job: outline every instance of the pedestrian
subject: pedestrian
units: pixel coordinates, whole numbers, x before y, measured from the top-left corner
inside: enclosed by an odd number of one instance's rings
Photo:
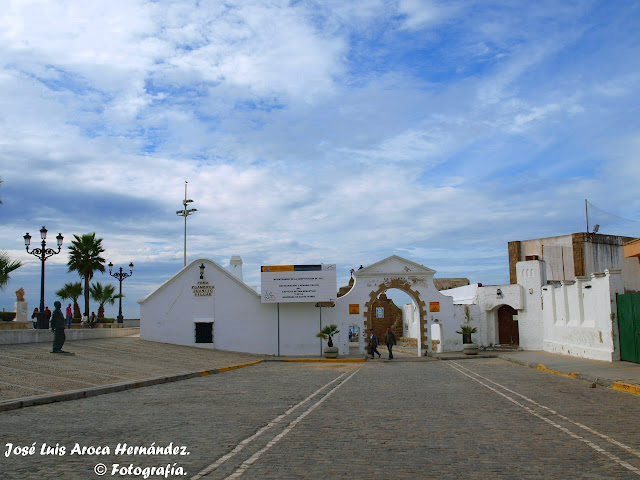
[[[68,353],[61,350],[66,338],[64,331],[65,327],[65,319],[62,313],[61,308],[61,304],[58,300],[54,302],[55,309],[53,313],[53,319],[51,323],[51,328],[54,333],[54,337],[53,344],[52,353]]]
[[[52,314],[52,313],[48,306],[46,306],[44,311],[45,315],[46,322],[45,323],[45,328],[50,328],[50,321]]]
[[[371,328],[370,331],[371,332],[369,345],[370,347],[370,351],[372,358],[375,358],[375,353],[377,353],[379,359],[381,355],[377,349],[377,346],[379,343],[378,337],[375,332],[373,328]]]
[[[390,327],[387,327],[387,332],[385,336],[385,342],[387,346],[389,354],[389,360],[393,359],[392,347],[397,344],[396,343],[396,338]]]
[[[90,328],[94,328],[96,321],[96,317],[95,312],[92,312],[92,313],[89,319],[89,324]]]
[[[70,329],[71,329],[72,317],[73,313],[71,305],[71,303],[69,303],[66,309],[66,314],[67,328]]]
[[[39,314],[39,310],[37,306],[32,313],[33,327],[35,329],[37,329],[37,322]]]

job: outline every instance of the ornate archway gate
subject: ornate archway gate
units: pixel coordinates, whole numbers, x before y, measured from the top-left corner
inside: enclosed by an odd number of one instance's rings
[[[364,354],[366,339],[364,333],[369,331],[371,323],[373,301],[383,292],[394,287],[405,292],[412,297],[418,307],[419,323],[418,355],[422,356],[432,348],[429,339],[429,322],[437,321],[441,324],[452,324],[454,313],[452,298],[439,293],[432,282],[435,270],[395,255],[354,272],[355,281],[353,287],[347,294],[337,299],[336,306],[331,313],[334,322],[347,332],[350,324],[359,325],[363,334],[359,336],[359,352]],[[349,344],[345,340],[340,347],[340,354],[349,354]]]
[[[391,279],[379,285],[377,289],[371,291],[369,295],[369,299],[365,304],[365,308],[363,314],[365,324],[365,328],[364,332],[368,334],[373,325],[372,319],[374,318],[375,312],[372,306],[380,294],[390,289],[398,289],[403,291],[410,296],[417,306],[419,314],[419,334],[421,338],[418,339],[418,351],[420,352],[422,346],[427,344],[428,340],[428,332],[425,327],[427,324],[427,307],[424,301],[420,297],[420,293],[416,290],[411,288],[410,282],[406,280],[395,278]],[[384,338],[380,338],[381,343]]]

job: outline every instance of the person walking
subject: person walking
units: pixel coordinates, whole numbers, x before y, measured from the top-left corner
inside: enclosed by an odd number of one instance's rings
[[[90,328],[94,328],[96,321],[96,317],[95,312],[92,312],[92,313],[89,319],[89,324]]]
[[[371,332],[369,345],[370,347],[370,351],[372,358],[375,358],[375,353],[377,353],[380,359],[381,355],[377,349],[377,347],[379,343],[378,337],[375,333],[373,328],[371,328],[370,331]]]
[[[37,326],[38,317],[39,315],[39,311],[38,307],[35,307],[31,317],[33,321],[33,328],[35,329],[39,328]]]
[[[59,301],[55,301],[54,304],[55,309],[53,313],[53,316],[51,324],[51,328],[54,333],[54,338],[53,342],[52,353],[68,353],[61,350],[66,338],[64,331],[65,327],[65,319],[62,313],[61,308],[61,304]]]
[[[389,326],[388,328],[387,326],[387,332],[385,336],[385,342],[387,346],[389,354],[389,360],[393,359],[392,347],[397,344],[396,343],[396,338],[394,333]]]
[[[71,305],[71,303],[69,303],[66,309],[66,314],[67,328],[70,329],[71,329],[72,317],[73,313]]]

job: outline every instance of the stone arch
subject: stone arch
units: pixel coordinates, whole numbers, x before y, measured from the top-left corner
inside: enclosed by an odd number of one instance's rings
[[[381,283],[373,290],[369,294],[369,299],[365,304],[365,308],[363,313],[365,329],[364,333],[368,333],[372,327],[372,316],[374,313],[372,309],[373,304],[380,294],[390,289],[397,289],[405,292],[416,302],[419,312],[419,351],[426,351],[428,343],[427,333],[425,329],[427,322],[427,313],[426,304],[422,299],[418,290],[412,289],[411,285],[408,281],[399,279],[392,279],[388,281]]]

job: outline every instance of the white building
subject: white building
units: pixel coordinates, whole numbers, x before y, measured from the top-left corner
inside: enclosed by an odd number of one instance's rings
[[[235,255],[230,263],[230,271],[208,259],[198,259],[187,266],[149,295],[139,301],[141,310],[141,338],[149,340],[209,348],[273,355],[321,355],[325,344],[315,335],[324,326],[335,323],[341,332],[333,340],[341,355],[350,354],[348,332],[354,326],[360,330],[358,351],[363,354],[375,313],[372,306],[378,297],[389,289],[397,288],[408,294],[413,302],[403,307],[403,334],[417,339],[416,355],[423,355],[428,352],[457,351],[462,350],[462,336],[456,332],[464,323],[479,329],[472,339],[482,347],[510,344],[529,350],[540,350],[608,361],[620,360],[620,342],[617,319],[616,296],[625,292],[621,269],[609,269],[570,281],[547,283],[545,262],[538,260],[519,261],[515,266],[517,283],[497,286],[469,285],[439,292],[433,282],[434,270],[397,256],[392,256],[355,272],[353,286],[347,293],[331,302],[331,308],[313,303],[262,303],[260,294],[242,282],[242,260]]]
[[[333,302],[333,308],[317,307],[315,303],[262,303],[260,295],[238,278],[237,267],[242,262],[237,257],[230,264],[233,273],[210,260],[204,259],[195,260],[145,298],[139,300],[141,311],[141,339],[186,345],[273,355],[321,355],[323,344],[315,335],[324,325],[337,324],[341,332],[333,341],[342,356],[349,354],[348,333],[350,324],[359,327],[361,332],[366,332],[374,314],[370,305],[381,294],[392,288],[401,289],[410,295],[415,305],[413,332],[419,340],[416,353],[420,355],[431,349],[430,332],[434,324],[447,340],[447,348],[461,349],[461,336],[454,333],[458,326],[459,319],[455,318],[453,300],[437,291],[433,284],[433,270],[395,255],[354,273],[354,284],[350,291]],[[359,335],[359,351],[364,354],[367,335]]]

